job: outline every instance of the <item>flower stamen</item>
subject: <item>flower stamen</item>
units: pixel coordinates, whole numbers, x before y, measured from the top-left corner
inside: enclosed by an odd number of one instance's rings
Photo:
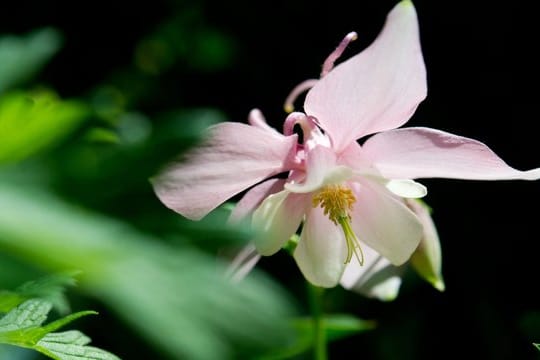
[[[320,190],[312,199],[312,203],[313,207],[322,207],[326,216],[336,225],[340,225],[344,233],[347,246],[347,256],[344,264],[350,263],[353,253],[361,266],[364,262],[364,255],[358,239],[354,233],[350,223],[351,218],[349,214],[352,211],[356,198],[350,188],[339,185],[327,185]]]

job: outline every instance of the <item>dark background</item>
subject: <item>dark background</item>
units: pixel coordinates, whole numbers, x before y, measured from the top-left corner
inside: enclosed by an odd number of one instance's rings
[[[41,26],[53,26],[64,34],[64,47],[37,78],[37,83],[52,87],[64,97],[89,97],[101,82],[132,90],[128,105],[152,116],[163,109],[183,107],[212,107],[222,110],[231,121],[245,121],[250,108],[259,107],[273,125],[279,127],[285,116],[282,110],[283,100],[293,86],[307,78],[317,77],[323,60],[348,31],[356,31],[360,37],[344,53],[345,58],[357,53],[374,39],[395,1],[297,1],[267,3],[251,1],[183,1],[121,2],[96,0],[91,2],[28,1],[4,2],[0,6],[0,33],[22,34]],[[332,344],[331,359],[346,355],[366,359],[436,359],[464,357],[482,359],[531,359],[539,357],[531,342],[540,341],[540,305],[538,291],[538,214],[536,206],[540,196],[540,184],[536,182],[484,182],[432,179],[423,181],[430,191],[426,200],[433,209],[443,248],[443,270],[447,291],[440,294],[412,274],[406,276],[400,297],[393,303],[379,303],[335,288],[328,294],[327,311],[350,311],[364,318],[377,319],[378,330]],[[486,143],[511,165],[519,169],[527,169],[540,166],[537,124],[538,120],[535,54],[538,42],[534,34],[534,22],[527,21],[529,9],[496,2],[441,2],[416,0],[415,4],[419,17],[423,49],[428,73],[428,96],[408,125],[431,127],[474,138]],[[301,302],[305,300],[299,273],[290,259],[282,254],[262,261],[261,266],[284,283]],[[148,40],[162,36],[177,42],[176,56],[161,61]],[[205,48],[204,40],[213,37],[224,50],[213,58],[213,47]],[[113,350],[120,343],[103,347]]]

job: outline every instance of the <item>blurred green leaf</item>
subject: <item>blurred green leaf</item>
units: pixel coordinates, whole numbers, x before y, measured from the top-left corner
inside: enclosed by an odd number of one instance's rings
[[[62,39],[58,31],[51,28],[43,28],[35,31],[25,36],[5,36],[0,38],[0,93],[32,77],[61,47]]]
[[[40,279],[28,282],[20,286],[13,291],[0,290],[0,312],[7,312],[23,302],[32,298],[41,298],[50,301],[60,313],[65,313],[69,312],[69,305],[64,293],[65,287],[75,285],[74,272],[69,273],[55,274],[44,277]]]
[[[51,92],[41,92],[31,96],[20,92],[3,95],[0,99],[0,164],[5,163],[17,162],[42,150],[58,142],[78,126],[87,114],[87,109],[83,104],[73,101],[61,101]]]
[[[333,314],[331,315],[325,315],[322,322],[326,333],[326,337],[329,342],[341,339],[362,332],[371,330],[375,328],[375,322],[364,320],[351,315],[343,314]],[[301,354],[313,348],[314,334],[314,320],[311,318],[301,318],[293,320],[293,326],[298,334],[295,342],[288,346],[261,358],[267,360],[289,359],[293,357]]]
[[[540,344],[536,343],[533,343],[534,346],[539,350],[540,350]]]
[[[253,353],[286,343],[294,335],[284,319],[292,310],[283,291],[274,283],[255,271],[241,283],[233,284],[224,276],[227,267],[214,258],[188,247],[174,248],[160,244],[160,240],[141,233],[122,223],[67,204],[55,197],[37,190],[0,182],[0,249],[49,269],[62,270],[77,268],[82,270],[80,281],[81,289],[107,303],[140,333],[168,352],[172,358],[207,359],[232,359],[239,346],[249,347]]]
[[[234,45],[232,39],[228,37],[222,32],[206,28],[204,31],[197,32],[194,44],[194,48],[188,59],[190,64],[194,68],[209,71],[222,68],[228,65],[232,62]]]
[[[97,348],[85,346],[90,342],[89,338],[79,331],[73,330],[55,334],[54,331],[81,317],[97,313],[90,311],[83,311],[72,314],[43,326],[42,325],[51,309],[53,304],[46,300],[37,298],[26,301],[13,309],[0,319],[0,343],[13,345],[32,349],[42,353],[56,360],[120,360],[115,355]]]
[[[14,289],[29,279],[35,279],[43,276],[43,272],[26,264],[19,259],[13,257],[5,252],[0,252],[0,289],[10,290]],[[0,178],[2,178],[3,173],[0,172]]]
[[[156,120],[161,126],[152,129],[151,125],[141,114],[127,113],[119,119],[117,128],[106,131],[96,128],[87,133],[85,141],[74,145],[69,152],[60,151],[54,159],[57,173],[65,176],[66,184],[62,184],[62,188],[69,188],[70,184],[75,184],[79,188],[80,182],[86,186],[93,185],[100,189],[107,185],[107,192],[85,190],[82,195],[89,195],[93,197],[108,196],[120,193],[133,193],[133,186],[148,186],[148,178],[156,173],[160,167],[199,141],[207,127],[225,119],[220,112],[209,109],[195,109],[191,110],[171,112],[157,117]],[[124,176],[127,172],[131,176]]]
[[[206,24],[204,15],[195,3],[194,7],[189,5],[175,16],[162,23],[155,32],[151,34],[141,41],[137,47],[135,54],[135,62],[138,68],[148,74],[157,75],[168,70],[177,63],[186,64],[192,69],[203,71],[213,71],[223,69],[232,63],[235,51],[235,44],[233,38],[229,36],[221,29],[216,29]]]
[[[0,344],[0,360],[37,360],[37,356],[40,356],[35,352],[25,348],[18,347],[10,345]]]
[[[209,219],[202,222],[194,222],[186,221],[171,211],[167,211],[157,199],[149,181],[163,166],[199,142],[209,126],[225,119],[222,113],[211,109],[193,109],[163,113],[153,117],[154,123],[147,122],[143,116],[137,116],[133,113],[126,117],[122,116],[117,120],[117,127],[111,127],[111,131],[118,136],[118,142],[90,141],[86,133],[81,141],[73,141],[57,148],[47,160],[52,178],[51,183],[55,190],[74,199],[80,204],[126,219],[139,228],[157,234],[164,239],[179,242],[189,242],[208,249],[207,244],[214,248],[225,241],[243,242],[247,236],[228,231],[225,226],[226,216],[216,213]]]
[[[120,140],[117,134],[113,131],[107,128],[95,127],[86,132],[85,136],[85,140],[92,143],[113,144],[119,144]]]

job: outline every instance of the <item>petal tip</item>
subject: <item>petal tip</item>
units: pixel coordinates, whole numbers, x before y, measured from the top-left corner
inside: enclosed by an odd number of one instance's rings
[[[436,289],[441,292],[444,292],[445,290],[445,284],[441,277],[432,282],[432,286]]]
[[[401,197],[406,198],[422,198],[427,195],[427,188],[423,185],[413,180],[407,179],[394,179],[387,182],[385,186],[391,192]]]
[[[397,298],[402,281],[400,277],[396,276],[388,279],[380,284],[376,285],[371,291],[371,295],[381,301],[388,302],[394,301]]]

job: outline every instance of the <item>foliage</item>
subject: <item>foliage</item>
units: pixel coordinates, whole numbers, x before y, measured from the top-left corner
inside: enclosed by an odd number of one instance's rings
[[[372,330],[375,326],[374,322],[360,319],[351,315],[343,314],[333,314],[324,316],[322,320],[324,330],[326,334],[326,339],[331,342],[366,331]],[[294,343],[282,349],[275,351],[270,354],[262,357],[267,360],[290,359],[303,353],[314,347],[314,319],[309,317],[294,319],[292,323],[297,335]]]
[[[84,105],[78,102],[70,101],[60,101],[52,92],[44,92],[33,94],[27,94],[19,92],[5,94],[0,100],[0,131],[2,135],[2,141],[0,145],[0,163],[17,162],[54,144],[64,138],[77,127],[85,117],[87,111]]]
[[[75,280],[74,276],[76,272],[61,274],[55,274],[25,283],[12,291],[6,290],[0,290],[0,311],[5,313],[27,300],[34,298],[39,298],[44,299],[53,304],[58,311],[63,314],[69,312],[69,305],[67,299],[64,294],[65,287],[75,285]]]
[[[7,89],[13,86],[30,79],[60,48],[63,39],[57,30],[50,28],[42,28],[34,31],[23,37],[7,36],[0,38],[0,72],[0,94]]]
[[[215,258],[214,252],[221,248],[236,248],[247,241],[249,233],[246,229],[228,227],[225,221],[228,211],[219,211],[205,221],[196,224],[178,219],[159,204],[153,194],[148,180],[164,163],[196,143],[207,126],[223,119],[221,113],[212,109],[175,109],[155,115],[156,125],[141,111],[126,108],[121,99],[127,96],[105,85],[88,99],[63,100],[52,90],[12,89],[38,69],[36,52],[51,39],[32,40],[36,34],[21,38],[9,37],[0,41],[0,55],[16,57],[19,52],[34,58],[34,62],[14,61],[21,76],[14,79],[0,71],[0,83],[4,84],[0,98],[0,269],[9,268],[10,272],[0,271],[0,283],[46,272],[63,273],[80,272],[79,288],[83,296],[97,300],[121,318],[125,327],[131,327],[157,349],[171,358],[210,359],[233,358],[238,351],[256,354],[286,343],[294,334],[285,318],[294,311],[290,301],[282,289],[262,273],[255,272],[240,284],[234,284],[224,276],[228,264]],[[43,326],[46,315],[53,305],[63,314],[70,310],[63,291],[64,286],[74,284],[72,279],[63,275],[54,275],[0,294],[0,310],[9,311],[2,320],[4,328],[3,342],[32,348],[60,360],[70,353],[87,354],[89,350],[98,358],[114,358],[87,346],[89,339],[80,332],[50,333],[62,325],[88,312],[77,313]],[[42,36],[60,36],[52,30]],[[6,50],[6,44],[18,44]],[[117,353],[130,352],[121,348]],[[23,313],[31,318],[20,318]]]
[[[96,347],[87,346],[91,339],[78,330],[71,330],[63,332],[53,332],[79,318],[88,315],[97,313],[93,311],[83,311],[71,314],[56,320],[46,325],[42,325],[46,319],[53,306],[51,302],[43,298],[37,297],[22,301],[31,294],[41,294],[48,296],[58,297],[62,291],[62,284],[73,284],[73,278],[66,275],[55,275],[32,282],[28,282],[12,292],[0,292],[0,303],[2,307],[0,313],[6,313],[0,320],[0,344],[7,344],[35,350],[55,360],[90,360],[94,359],[107,360],[119,360],[117,356]]]

